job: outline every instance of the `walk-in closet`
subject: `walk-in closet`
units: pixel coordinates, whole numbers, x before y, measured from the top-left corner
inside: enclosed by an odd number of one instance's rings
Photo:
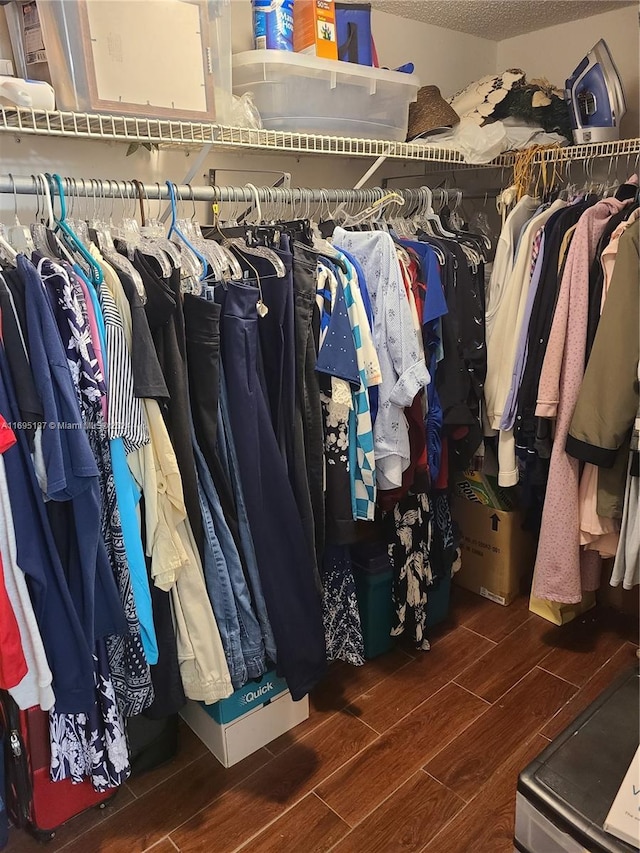
[[[640,850],[640,608],[640,396],[640,9],[636,0],[76,0],[0,0],[0,851],[82,853],[627,853]]]

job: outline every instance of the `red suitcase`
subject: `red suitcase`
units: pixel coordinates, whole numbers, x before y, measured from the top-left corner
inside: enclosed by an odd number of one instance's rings
[[[56,829],[73,817],[92,807],[103,807],[116,791],[97,793],[89,780],[80,784],[74,784],[69,780],[52,783],[49,773],[50,755],[48,714],[37,707],[21,711],[6,692],[0,691],[0,714],[5,732],[6,803],[9,816],[14,825],[25,829],[40,840],[49,840],[54,837]]]

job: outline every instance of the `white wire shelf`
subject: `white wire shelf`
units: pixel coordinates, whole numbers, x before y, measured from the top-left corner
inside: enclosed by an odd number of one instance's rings
[[[483,168],[465,162],[463,155],[454,150],[431,146],[421,142],[398,142],[264,130],[254,130],[203,123],[115,115],[35,110],[0,105],[0,132],[70,138],[118,141],[132,143],[152,143],[164,147],[185,147],[195,149],[208,145],[220,150],[255,149],[265,151],[377,158],[382,157],[453,165],[459,168]],[[640,138],[551,149],[536,153],[532,162],[563,162],[579,159],[640,155]],[[516,154],[507,152],[494,159],[487,167],[502,168],[514,166]]]
[[[465,165],[463,156],[455,151],[429,146],[422,143],[410,143],[265,130],[254,130],[202,123],[115,115],[36,110],[4,107],[0,107],[0,131],[22,134],[118,141],[133,143],[149,142],[165,147],[175,146],[197,148],[207,145],[220,149],[254,149],[285,152],[376,158],[381,156],[406,160],[420,160]],[[491,165],[508,167],[513,164],[513,155],[501,155]]]

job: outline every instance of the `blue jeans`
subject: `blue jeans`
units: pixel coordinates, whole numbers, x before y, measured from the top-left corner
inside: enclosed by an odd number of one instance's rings
[[[265,652],[260,625],[252,609],[250,596],[236,547],[226,522],[212,478],[194,436],[192,436],[198,479],[198,492],[203,522],[205,543],[204,564],[205,580],[225,651],[233,686],[237,689],[245,684],[247,680],[260,677],[266,670]]]
[[[261,627],[263,641],[268,658],[275,664],[277,660],[277,653],[275,641],[266,606],[255,553],[239,471],[236,450],[229,422],[228,401],[223,367],[220,364],[220,406],[218,412],[218,454],[233,488],[238,520],[239,533],[241,541],[254,604],[254,609]]]

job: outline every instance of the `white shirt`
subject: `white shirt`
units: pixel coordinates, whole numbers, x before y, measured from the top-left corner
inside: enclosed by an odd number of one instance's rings
[[[4,461],[0,453],[0,550],[2,557],[5,588],[18,625],[24,658],[27,665],[27,673],[17,686],[9,689],[9,693],[22,710],[38,705],[47,712],[55,705],[55,699],[52,684],[52,677],[23,572],[17,564],[17,551],[11,504],[8,491]]]
[[[403,410],[410,405],[417,393],[430,382],[430,376],[418,346],[409,302],[405,288],[394,242],[389,234],[381,231],[365,232],[350,232],[336,227],[333,237],[334,244],[350,253],[358,260],[363,271],[374,314],[373,342],[378,355],[382,379],[379,389],[378,411],[373,431],[375,452],[377,485],[384,490],[402,486],[402,474],[410,464],[410,447],[407,421]]]

